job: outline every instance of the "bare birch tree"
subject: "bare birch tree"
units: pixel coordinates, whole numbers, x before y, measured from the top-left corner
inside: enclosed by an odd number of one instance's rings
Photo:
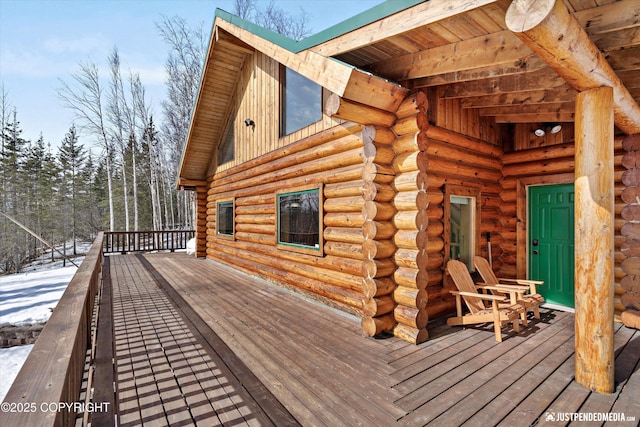
[[[109,91],[107,97],[107,116],[111,125],[111,137],[114,142],[114,146],[119,149],[121,160],[124,211],[125,215],[125,231],[130,231],[129,196],[127,162],[127,156],[128,138],[130,133],[126,127],[126,123],[129,109],[124,91],[123,83],[121,75],[120,57],[117,48],[114,48],[108,58],[110,70],[110,78]]]
[[[103,106],[103,97],[98,68],[94,63],[80,64],[80,70],[72,76],[72,84],[60,80],[61,85],[57,90],[58,96],[66,107],[73,111],[82,129],[97,138],[98,143],[103,149],[105,154],[108,189],[110,231],[115,231],[112,160],[114,149],[112,142],[108,136],[105,112]]]
[[[169,56],[165,65],[167,76],[167,99],[163,101],[164,122],[161,129],[163,136],[162,141],[168,151],[170,168],[166,171],[169,176],[176,176],[179,163],[189,127],[193,104],[199,85],[206,49],[206,44],[202,26],[191,30],[183,19],[178,17],[169,18],[163,17],[162,21],[156,24],[161,35],[169,47]],[[177,213],[181,216],[182,206],[190,213],[179,220],[184,225],[192,227],[194,207],[189,197],[184,192],[180,192],[178,202],[180,206]]]

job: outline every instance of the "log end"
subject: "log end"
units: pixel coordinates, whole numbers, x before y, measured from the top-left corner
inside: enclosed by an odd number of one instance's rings
[[[518,33],[525,32],[537,26],[547,18],[553,9],[556,0],[514,0],[507,10],[505,18],[507,28],[513,32]]]
[[[395,321],[392,315],[387,315],[383,316],[377,317],[372,317],[368,316],[363,318],[361,322],[361,326],[364,334],[368,336],[373,337],[392,330],[395,324]]]
[[[631,328],[640,329],[640,311],[634,310],[625,310],[621,315],[621,319],[623,323],[626,327]]]

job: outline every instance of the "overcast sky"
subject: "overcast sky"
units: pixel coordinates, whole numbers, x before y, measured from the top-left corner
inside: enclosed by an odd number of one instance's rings
[[[98,65],[102,74],[108,73],[106,58],[115,46],[119,49],[123,78],[128,79],[129,70],[140,74],[156,117],[162,114],[160,103],[164,95],[164,65],[167,55],[167,49],[154,24],[164,15],[168,17],[181,16],[192,26],[202,25],[208,38],[213,21],[216,7],[233,12],[233,0],[0,0],[0,81],[8,95],[9,103],[16,108],[18,120],[23,131],[23,138],[34,141],[42,134],[45,141],[57,146],[73,122],[72,113],[63,107],[56,93],[62,79],[70,82],[71,75],[78,71],[78,65],[89,61]],[[314,34],[379,4],[383,0],[274,0],[276,6],[298,16],[301,6],[310,18],[309,26]],[[81,144],[90,145],[92,141],[81,139]],[[269,0],[258,0],[262,8]]]

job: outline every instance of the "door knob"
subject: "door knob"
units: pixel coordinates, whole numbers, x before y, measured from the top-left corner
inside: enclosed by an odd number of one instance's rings
[[[539,251],[537,250],[533,250],[533,254],[536,255],[540,254],[539,253]]]

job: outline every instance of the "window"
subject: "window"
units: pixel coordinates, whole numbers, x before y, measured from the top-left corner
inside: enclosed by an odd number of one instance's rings
[[[218,150],[218,166],[231,161],[234,159],[234,150],[235,152],[234,143],[235,135],[234,137],[235,120],[231,120],[227,126],[223,139]]]
[[[299,191],[278,193],[276,198],[277,222],[277,245],[282,249],[317,255],[323,255],[322,222],[322,203],[321,188],[301,189]]]
[[[234,204],[233,200],[229,201],[224,201],[216,203],[216,219],[217,235],[221,236],[234,237]]]
[[[292,70],[282,66],[281,72],[282,92],[282,105],[281,120],[282,124],[281,135],[283,136],[288,135],[322,119],[322,87]]]
[[[445,193],[445,252],[446,262],[450,259],[455,259],[464,262],[470,271],[474,271],[473,264],[473,256],[476,255],[479,242],[478,235],[480,215],[479,214],[479,208],[477,203],[480,193],[479,189],[456,186],[447,186]]]

